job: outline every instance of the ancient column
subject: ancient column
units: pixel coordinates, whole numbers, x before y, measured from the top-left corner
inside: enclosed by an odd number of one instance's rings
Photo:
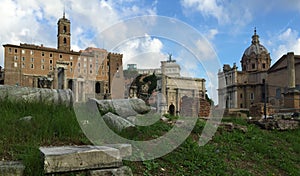
[[[295,87],[295,65],[294,54],[293,52],[289,52],[287,55],[287,61],[288,77],[288,88],[289,90],[294,89],[295,89],[296,85]]]

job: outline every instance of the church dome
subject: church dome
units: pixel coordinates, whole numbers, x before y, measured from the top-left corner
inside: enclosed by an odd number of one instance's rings
[[[251,44],[251,46],[246,49],[244,53],[244,55],[249,56],[253,53],[256,55],[259,55],[263,53],[268,53],[268,50],[262,45],[258,43],[256,44]]]
[[[244,55],[249,56],[253,53],[256,55],[259,55],[263,53],[268,54],[268,50],[262,45],[261,45],[259,41],[259,37],[256,33],[256,29],[254,32],[254,35],[252,37],[252,42],[251,46],[250,46],[245,50]]]
[[[249,72],[258,71],[265,71],[269,69],[271,61],[270,55],[268,51],[264,46],[260,44],[259,40],[259,36],[256,33],[256,29],[254,30],[254,34],[252,37],[252,42],[250,46],[245,50],[241,60],[242,70],[245,71],[251,71]]]

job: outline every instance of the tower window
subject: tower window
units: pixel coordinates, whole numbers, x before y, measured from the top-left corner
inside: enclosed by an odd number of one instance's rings
[[[15,53],[19,52],[17,51],[19,50],[15,49]]]
[[[62,58],[62,54],[60,54],[59,57]]]
[[[51,52],[49,55],[52,59],[53,55]]]
[[[44,52],[43,51],[41,55],[44,56]]]
[[[264,62],[262,66],[263,68],[264,70],[266,68],[266,64]]]
[[[63,28],[63,33],[66,33],[67,29],[67,27],[65,25]]]
[[[252,69],[255,69],[255,64],[252,64]]]
[[[49,60],[49,63],[52,64],[52,60]]]
[[[67,42],[67,39],[65,37],[63,40],[64,44],[68,43]]]

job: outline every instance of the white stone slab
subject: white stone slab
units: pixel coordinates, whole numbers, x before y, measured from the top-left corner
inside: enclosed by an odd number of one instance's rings
[[[120,155],[119,149],[103,146],[64,146],[60,147],[40,147],[40,150],[43,156],[44,162],[44,173],[52,173],[65,172],[85,170],[92,169],[96,169],[116,167],[120,167],[122,165],[122,161]]]

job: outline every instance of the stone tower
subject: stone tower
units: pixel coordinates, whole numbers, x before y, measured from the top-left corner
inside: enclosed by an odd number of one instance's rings
[[[242,69],[242,71],[250,72],[261,71],[266,71],[270,68],[271,62],[270,54],[266,48],[262,45],[260,44],[259,37],[256,33],[256,29],[254,30],[254,34],[252,37],[252,42],[250,46],[246,49],[242,57],[241,63]]]
[[[70,23],[70,20],[66,19],[65,17],[65,13],[64,13],[62,18],[60,18],[57,24],[58,25],[58,29],[57,40],[58,44],[57,46],[58,50],[65,51],[70,51],[71,41]]]

